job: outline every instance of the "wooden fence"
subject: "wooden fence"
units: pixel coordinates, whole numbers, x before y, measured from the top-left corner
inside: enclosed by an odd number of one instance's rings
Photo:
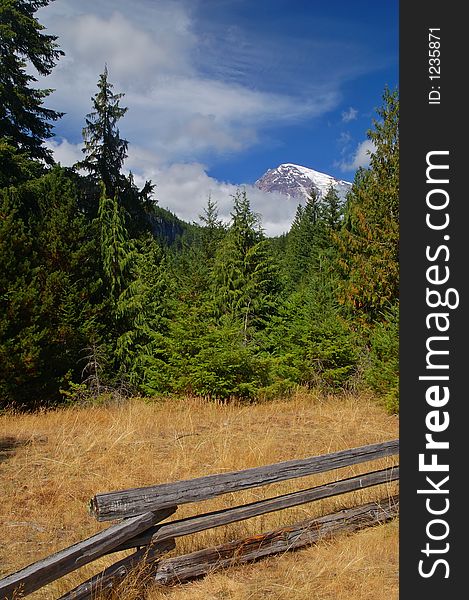
[[[333,470],[398,454],[399,439],[313,457],[171,483],[98,494],[90,500],[89,511],[99,521],[122,520],[96,535],[56,553],[0,580],[0,600],[12,600],[31,593],[69,573],[105,555],[128,549],[137,549],[134,553],[122,559],[63,596],[59,600],[88,600],[98,591],[112,588],[136,566],[144,565],[151,569],[153,581],[158,584],[170,584],[198,577],[218,567],[245,563],[270,555],[306,546],[340,531],[348,532],[389,520],[398,514],[398,496],[389,496],[377,502],[372,502],[245,539],[176,557],[161,559],[161,555],[175,548],[175,538],[321,499],[393,481],[399,479],[399,467],[395,466],[362,474],[300,491],[227,509],[162,523],[166,519],[176,512],[178,505],[209,499],[224,494]]]

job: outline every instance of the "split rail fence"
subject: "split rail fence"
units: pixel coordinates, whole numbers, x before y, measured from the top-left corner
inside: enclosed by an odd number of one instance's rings
[[[155,584],[173,584],[199,577],[214,569],[250,562],[263,557],[303,547],[340,532],[349,532],[390,520],[398,514],[398,496],[387,495],[381,500],[360,505],[262,534],[184,555],[161,559],[162,555],[174,549],[176,538],[279,510],[397,480],[400,468],[396,465],[295,492],[235,507],[162,523],[183,504],[207,500],[220,495],[325,472],[398,454],[399,440],[384,442],[302,459],[289,461],[227,473],[210,475],[189,480],[98,494],[90,500],[89,511],[99,521],[121,520],[100,533],[30,565],[0,580],[0,600],[12,600],[29,594],[73,571],[105,555],[128,549],[135,551],[64,595],[59,600],[88,600],[99,592],[114,588],[135,566],[146,565]]]

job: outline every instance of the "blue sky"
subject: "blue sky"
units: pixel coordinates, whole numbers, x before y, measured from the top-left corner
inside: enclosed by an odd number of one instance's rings
[[[49,143],[61,164],[71,164],[81,157],[81,130],[105,62],[116,92],[125,92],[122,104],[130,109],[120,123],[121,134],[129,141],[129,156],[126,165],[140,182],[149,177],[156,183],[157,202],[187,220],[196,220],[205,205],[209,194],[218,202],[221,216],[228,218],[232,195],[239,184],[245,186],[254,208],[263,216],[264,227],[269,235],[286,231],[297,207],[281,198],[268,196],[250,187],[267,169],[289,161],[351,181],[357,167],[368,161],[366,134],[386,85],[394,89],[398,82],[398,0],[357,0],[351,1],[218,0],[56,0],[38,13],[39,20],[57,37],[65,54],[51,76],[39,83],[57,89],[48,99],[47,105],[67,113],[55,128],[56,137]]]

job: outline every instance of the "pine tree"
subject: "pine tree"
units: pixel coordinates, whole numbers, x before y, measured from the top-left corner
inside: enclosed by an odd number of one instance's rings
[[[212,261],[215,256],[218,246],[226,231],[226,228],[223,223],[219,218],[218,206],[216,202],[212,200],[211,196],[209,195],[207,200],[207,204],[202,215],[198,216],[203,225],[203,228],[201,234],[201,238],[204,256],[206,260]]]
[[[49,75],[62,53],[56,42],[57,36],[42,33],[45,28],[34,15],[38,9],[47,6],[51,0],[1,0],[0,7],[0,138],[5,138],[15,148],[33,158],[43,159],[52,164],[52,155],[43,145],[44,141],[52,136],[52,122],[57,120],[64,114],[44,107],[43,103],[53,90],[49,89],[38,89],[32,85],[38,80],[26,71],[28,63],[32,64],[41,76]]]
[[[268,246],[261,229],[259,216],[252,211],[245,191],[238,191],[234,197],[231,225],[215,259],[213,289],[218,315],[228,315],[231,320],[242,322],[243,339],[247,344],[249,328],[259,326],[273,309],[273,299],[278,289],[278,278],[268,254]]]
[[[127,140],[121,138],[117,123],[125,114],[128,109],[119,105],[124,93],[113,94],[113,86],[108,80],[108,70],[106,65],[104,71],[100,76],[98,83],[98,91],[92,99],[93,111],[86,116],[86,125],[83,129],[85,159],[77,165],[88,171],[95,182],[102,181],[105,187],[105,192],[108,198],[114,198],[121,179],[121,170],[127,155],[128,144]]]
[[[55,167],[46,175],[0,191],[0,402],[13,402],[28,408],[60,400],[59,389],[67,376],[79,382],[82,366],[79,362],[82,349],[87,346],[100,318],[99,267],[97,263],[97,249],[90,225],[78,209],[77,189],[67,170]]]
[[[386,89],[383,96],[383,106],[376,111],[380,119],[373,122],[374,128],[368,132],[368,138],[374,143],[374,150],[371,156],[369,169],[361,169],[357,172],[352,189],[349,194],[344,221],[344,226],[337,237],[340,255],[338,264],[341,274],[340,299],[344,306],[365,322],[370,322],[381,317],[382,311],[398,300],[399,292],[399,147],[398,125],[399,103],[397,90],[393,92]]]
[[[306,202],[305,206],[299,205],[297,209],[295,217],[287,237],[287,245],[285,258],[288,278],[294,288],[307,279],[313,256],[315,252],[316,239],[318,234],[318,223],[320,216],[320,204],[317,193],[313,187]]]
[[[140,233],[145,233],[150,229],[151,225],[148,215],[154,211],[154,201],[151,196],[155,186],[150,181],[146,181],[141,191],[135,184],[132,172],[127,176],[123,175],[122,170],[124,162],[127,157],[128,141],[122,138],[117,123],[126,113],[128,109],[119,105],[124,93],[113,93],[113,84],[109,82],[107,65],[103,72],[100,76],[98,83],[98,91],[92,99],[93,111],[86,116],[86,125],[83,129],[84,146],[83,151],[85,155],[84,160],[77,163],[76,167],[88,171],[91,190],[85,190],[85,195],[92,196],[91,205],[98,202],[101,195],[99,182],[104,183],[106,198],[116,198],[119,204],[124,207],[130,218],[127,226],[131,237],[137,237]]]
[[[326,226],[329,231],[337,231],[340,227],[342,222],[344,209],[343,203],[340,198],[336,190],[331,184],[324,197],[322,200],[320,210],[320,219]]]

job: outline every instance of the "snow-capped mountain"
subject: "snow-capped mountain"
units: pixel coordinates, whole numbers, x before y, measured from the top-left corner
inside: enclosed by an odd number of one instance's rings
[[[308,198],[313,187],[318,194],[319,198],[323,198],[326,194],[331,184],[336,190],[340,198],[345,199],[346,195],[352,186],[350,182],[338,179],[330,175],[309,168],[294,164],[284,163],[273,169],[269,169],[264,175],[255,182],[254,186],[261,190],[269,192],[276,192],[296,199],[301,202]]]

